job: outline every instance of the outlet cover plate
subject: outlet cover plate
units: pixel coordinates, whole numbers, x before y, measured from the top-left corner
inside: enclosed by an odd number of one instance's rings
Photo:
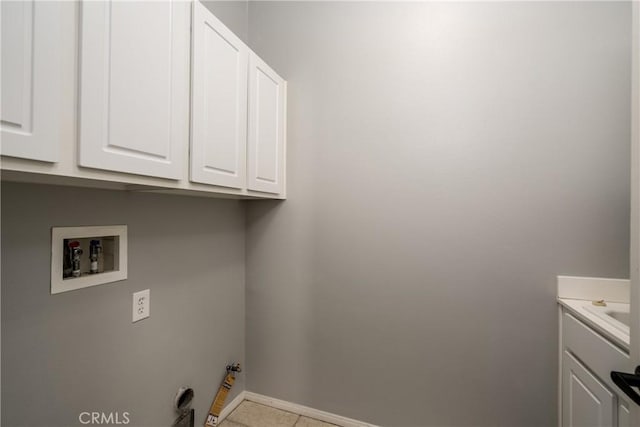
[[[143,319],[150,317],[150,289],[145,290],[133,293],[132,310],[132,322],[136,322]]]

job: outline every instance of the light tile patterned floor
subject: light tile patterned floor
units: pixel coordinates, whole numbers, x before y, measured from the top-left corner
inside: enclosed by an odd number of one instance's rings
[[[245,400],[221,423],[219,427],[336,427],[335,425],[295,414]]]

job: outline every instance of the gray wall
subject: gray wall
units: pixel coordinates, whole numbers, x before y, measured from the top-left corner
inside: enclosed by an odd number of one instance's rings
[[[551,426],[557,423],[557,323],[554,276],[561,274],[628,278],[630,3],[475,3],[251,2],[249,9],[250,45],[289,81],[288,139],[289,200],[283,203],[255,202],[247,206],[247,389],[381,425],[408,426]]]
[[[248,38],[248,6],[249,4],[247,0],[203,0],[202,3],[236,35],[247,44]]]
[[[196,424],[201,425],[223,376],[225,363],[236,360],[244,363],[245,353],[245,260],[245,208],[237,201],[20,184],[2,182],[2,425],[7,427],[22,426],[79,426],[78,415],[84,411],[130,411],[131,426],[156,426],[171,425],[175,417],[172,406],[175,393],[181,385],[190,385],[195,391]],[[129,254],[128,280],[50,296],[50,226],[128,224]],[[132,292],[148,288],[151,292],[151,317],[132,325]],[[231,397],[245,388],[244,376],[240,375]]]

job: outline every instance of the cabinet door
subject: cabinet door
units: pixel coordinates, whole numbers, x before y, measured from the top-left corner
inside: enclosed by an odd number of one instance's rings
[[[629,404],[619,401],[618,406],[618,422],[617,427],[631,427],[631,420],[630,415]]]
[[[192,44],[192,119],[190,173],[190,181],[236,188],[246,188],[247,105],[248,47],[197,0],[194,5]]]
[[[4,1],[0,2],[1,14],[1,120],[0,125],[2,142],[0,152],[4,155],[43,161],[54,162],[58,160],[60,135],[59,92],[62,77],[59,51],[61,6],[59,2],[26,1]]]
[[[617,410],[616,397],[568,351],[563,352],[563,371],[562,410],[563,418],[562,423],[563,427],[594,427],[615,426],[615,414]]]
[[[285,135],[285,99],[286,93],[284,80],[280,77],[255,54],[251,52],[250,56],[249,79],[249,117],[248,140],[248,189],[278,194],[283,192],[284,188],[285,155],[284,151]]]
[[[188,144],[190,15],[189,3],[171,0],[154,2],[86,1],[81,4],[80,75],[80,125],[79,129],[80,165],[101,169],[174,179],[181,178]]]

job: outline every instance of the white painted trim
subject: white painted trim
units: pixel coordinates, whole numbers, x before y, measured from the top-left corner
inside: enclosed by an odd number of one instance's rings
[[[246,399],[246,394],[247,392],[243,390],[230,402],[223,408],[218,419],[218,423],[220,423],[232,412]]]
[[[562,410],[563,406],[562,385],[562,380],[564,377],[563,365],[562,360],[563,350],[562,317],[563,313],[562,306],[558,304],[558,368],[557,389],[558,411],[557,410],[558,422],[558,427],[562,427],[563,414]]]
[[[284,88],[284,94],[283,101],[284,105],[283,124],[283,145],[282,166],[282,190],[279,196],[286,200],[287,186],[287,150],[288,132],[287,134],[288,124],[287,114],[288,108],[288,83],[286,80],[283,82]]]
[[[588,277],[557,276],[557,286],[558,298],[563,298],[587,300],[598,300],[603,299],[610,302],[630,303],[630,281],[626,279],[593,278]]]
[[[631,342],[631,357],[627,372],[632,371],[634,366],[640,365],[640,184],[640,56],[640,3],[635,0],[632,4],[632,50],[631,73],[632,79],[631,88],[631,194],[630,265],[631,289],[631,314],[630,325],[632,333]],[[630,405],[630,425],[640,425],[640,407],[636,405]]]
[[[290,402],[277,399],[251,392],[246,391],[243,396],[246,400],[272,407],[278,409],[294,413],[303,416],[344,427],[378,427],[374,425],[353,419],[330,413],[311,408]]]

